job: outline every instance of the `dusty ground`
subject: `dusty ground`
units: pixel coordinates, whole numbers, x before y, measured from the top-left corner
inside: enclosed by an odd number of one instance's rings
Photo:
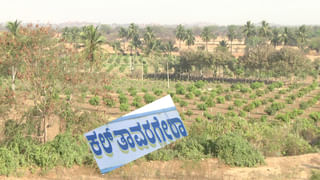
[[[216,159],[208,159],[197,161],[167,161],[163,162],[159,161],[154,161],[148,162],[141,160],[136,161],[113,171],[105,175],[101,175],[96,167],[80,167],[76,166],[72,168],[56,168],[51,170],[44,175],[38,173],[30,174],[29,172],[21,173],[21,177],[6,177],[0,176],[0,179],[25,180],[38,179],[78,179],[87,179],[91,180],[110,179],[190,179],[220,179],[227,180],[250,179],[277,179],[281,180],[286,179],[309,179],[312,171],[320,171],[320,154],[318,153],[287,157],[275,157],[266,159],[266,164],[258,167],[251,168],[229,167],[220,162]]]

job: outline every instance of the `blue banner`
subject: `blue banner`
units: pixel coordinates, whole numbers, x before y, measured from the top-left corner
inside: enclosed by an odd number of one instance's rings
[[[88,143],[100,170],[102,174],[106,173],[137,159],[183,137],[187,136],[187,131],[171,98],[170,95],[168,95],[128,114],[108,123],[85,134]]]

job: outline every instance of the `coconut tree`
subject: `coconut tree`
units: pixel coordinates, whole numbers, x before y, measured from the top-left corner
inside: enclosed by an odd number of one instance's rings
[[[21,23],[20,21],[16,20],[13,22],[8,22],[6,26],[6,27],[11,34],[12,34],[13,38],[13,39],[15,42],[18,35],[19,27]],[[15,82],[17,71],[17,67],[16,67],[18,63],[16,63],[20,60],[16,59],[14,60],[12,60],[11,73],[12,83],[11,88],[14,93],[15,89]],[[15,55],[11,54],[15,51],[9,51],[9,55],[10,53],[13,57]],[[13,48],[15,48],[14,46]],[[14,58],[16,58],[15,56]]]
[[[19,27],[21,23],[21,21],[16,20],[13,22],[8,22],[6,26],[6,27],[13,36],[16,37],[18,36],[18,33]]]
[[[128,39],[128,33],[127,29],[126,29],[123,27],[121,27],[118,32],[119,37],[122,38],[124,44],[123,47],[124,45],[123,49],[125,52],[126,48],[126,42]]]
[[[253,23],[251,21],[247,21],[245,25],[243,27],[243,34],[244,34],[246,39],[247,39],[255,35],[256,31],[255,33],[255,28]]]
[[[177,51],[178,51],[178,48],[176,47],[172,41],[169,41],[161,45],[161,49],[165,54],[167,57],[166,67],[167,71],[167,85],[168,89],[170,87],[170,83],[169,68],[169,60],[173,59],[172,58],[172,52]]]
[[[210,31],[209,27],[204,27],[204,28],[200,35],[202,39],[205,43],[206,47],[207,52],[208,50],[208,43],[212,37],[212,33]]]
[[[273,45],[275,49],[281,42],[281,37],[280,33],[278,29],[273,29],[272,31],[272,35],[271,42]]]
[[[228,30],[227,35],[229,42],[230,40],[230,45],[231,53],[232,55],[232,47],[233,41],[236,37],[235,25],[234,27],[234,25],[230,25],[229,27],[228,25]]]
[[[186,39],[186,44],[188,47],[189,49],[190,47],[190,46],[195,44],[195,38],[193,33],[191,29],[188,29],[186,32],[185,41]]]
[[[261,26],[259,30],[259,36],[260,36],[267,39],[271,36],[271,29],[269,25],[270,24],[265,21],[262,21],[261,24]]]
[[[307,32],[306,27],[307,26],[303,25],[299,27],[296,33],[298,42],[299,44],[299,46],[302,50],[307,40]]]
[[[284,46],[287,46],[290,38],[290,32],[288,28],[286,27],[285,26],[283,33],[281,35],[281,40],[284,44]]]
[[[83,29],[84,30],[80,33],[81,39],[82,39],[85,46],[85,51],[88,60],[92,63],[96,60],[95,58],[95,54],[100,48],[100,46],[103,42],[102,36],[100,32],[99,34],[98,27],[98,26],[95,27],[92,25],[88,26],[84,26]]]
[[[179,49],[181,49],[181,41],[184,41],[186,36],[186,31],[182,25],[181,24],[177,26],[176,31],[176,39],[179,40]]]

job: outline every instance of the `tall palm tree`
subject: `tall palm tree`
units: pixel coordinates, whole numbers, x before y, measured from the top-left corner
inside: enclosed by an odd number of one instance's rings
[[[170,88],[170,83],[169,68],[169,60],[171,60],[172,56],[171,57],[172,52],[177,51],[178,51],[178,48],[173,45],[175,44],[171,41],[167,41],[169,42],[162,44],[161,49],[166,55],[167,57],[166,67],[167,71],[167,87]]]
[[[8,22],[6,26],[6,27],[13,36],[14,40],[18,35],[18,33],[19,27],[21,23],[20,21],[16,20],[13,22]],[[11,75],[12,81],[11,88],[14,93],[15,90],[15,83],[17,71],[17,67],[16,65],[18,61],[19,60],[15,59],[12,62],[11,71]]]
[[[141,43],[140,39],[139,34],[138,26],[133,23],[132,22],[129,26],[128,31],[128,39],[132,40],[131,41],[131,47],[132,47],[136,49],[137,51],[137,49],[140,45]],[[132,48],[131,48],[130,52],[131,50],[130,54],[132,54]]]
[[[188,29],[186,32],[185,41],[186,39],[186,44],[188,47],[189,49],[190,47],[190,46],[195,44],[195,38],[193,33],[191,29]]]
[[[208,43],[210,40],[212,36],[212,32],[211,34],[210,29],[209,27],[204,27],[204,28],[200,35],[203,41],[205,41],[206,49],[208,52]]]
[[[16,20],[13,22],[8,22],[6,26],[6,27],[13,36],[16,37],[18,34],[19,27],[21,23],[21,21]]]
[[[305,43],[306,43],[307,39],[307,32],[306,27],[307,26],[303,25],[299,27],[296,34],[297,36],[298,41],[300,49],[301,48],[303,48]]]
[[[85,52],[87,53],[87,57],[89,61],[94,62],[95,60],[95,53],[100,47],[100,46],[103,42],[102,36],[100,32],[99,34],[98,27],[98,26],[95,27],[92,25],[88,26],[84,26],[83,29],[83,30],[80,35],[85,45]]]
[[[284,44],[284,46],[287,46],[290,38],[290,32],[288,28],[286,27],[285,26],[283,33],[281,35],[281,40]]]
[[[245,25],[243,27],[243,32],[245,36],[246,40],[247,39],[255,35],[256,31],[255,33],[255,28],[253,23],[251,21],[247,21]]]
[[[186,36],[186,31],[182,25],[181,24],[177,26],[176,31],[176,39],[179,40],[179,49],[181,49],[181,41],[184,41]]]
[[[269,38],[271,34],[271,29],[269,25],[270,24],[265,21],[262,21],[261,24],[261,26],[259,30],[259,34],[260,36],[265,38]]]
[[[278,29],[273,29],[272,34],[271,42],[273,45],[275,49],[281,42],[281,37],[280,33]]]
[[[126,48],[126,42],[128,39],[128,31],[123,27],[121,27],[118,32],[119,37],[122,38],[122,39],[124,43],[123,51],[124,50],[125,52]]]
[[[234,25],[230,25],[229,27],[228,25],[228,31],[227,36],[230,42],[231,53],[232,55],[232,47],[233,41],[236,37],[235,25],[234,27]]]

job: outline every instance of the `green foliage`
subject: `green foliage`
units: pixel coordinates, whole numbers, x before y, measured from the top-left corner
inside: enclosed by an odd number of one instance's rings
[[[197,107],[198,109],[203,111],[207,110],[207,105],[205,104],[198,104]]]
[[[309,116],[315,123],[320,122],[320,112],[313,112],[309,114]]]
[[[122,103],[121,105],[120,103],[120,110],[123,111],[128,111],[130,106],[128,106],[130,105],[126,103]]]
[[[160,89],[154,89],[154,91],[153,91],[156,96],[158,96],[162,95],[163,91]]]
[[[203,88],[205,84],[205,82],[201,80],[197,81],[193,84],[198,88]]]
[[[180,100],[179,105],[181,106],[179,107],[184,107],[188,106],[188,102],[184,101],[185,100]]]
[[[128,88],[128,91],[131,96],[136,96],[137,92],[137,89],[133,87],[129,87],[131,88]]]
[[[185,88],[182,86],[180,86],[176,88],[176,94],[179,94],[184,95],[186,92]]]
[[[220,96],[216,98],[217,103],[220,104],[224,104],[225,102],[225,98],[222,96]]]
[[[152,102],[156,100],[156,97],[150,94],[146,93],[144,96],[144,100],[146,104],[147,102],[147,104]]]
[[[100,98],[97,96],[93,96],[95,97],[92,97],[89,101],[90,104],[95,106],[99,105],[100,101]]]
[[[278,102],[275,102],[270,105],[272,106],[267,107],[265,110],[265,112],[269,115],[275,115],[276,112],[284,108],[286,106],[282,103]]]
[[[193,115],[193,111],[189,110],[185,113],[188,117],[189,116]]]
[[[125,94],[123,94],[121,93],[118,98],[119,98],[120,105],[121,104],[128,104],[128,99]]]
[[[234,101],[234,106],[239,107],[241,107],[243,103],[241,100],[237,99],[235,100]]]
[[[193,99],[194,98],[194,94],[191,92],[188,93],[184,96],[188,99]]]
[[[104,96],[103,98],[103,102],[109,107],[114,107],[116,105],[116,101],[110,96]]]
[[[264,83],[262,82],[255,82],[250,84],[251,89],[258,89],[263,87],[264,85]]]
[[[319,170],[315,170],[313,171],[312,172],[312,176],[311,174],[310,180],[319,180],[320,178],[320,171]]]
[[[142,98],[139,96],[135,96],[133,100],[132,105],[133,106],[138,107],[136,108],[142,107],[143,103],[142,105]]]
[[[286,155],[290,156],[291,155],[297,155],[314,152],[314,150],[310,145],[308,142],[301,138],[290,134],[290,135],[286,137],[286,140],[284,144],[283,154]]]
[[[202,94],[201,90],[197,89],[194,91],[194,95],[197,97],[198,97]]]
[[[234,166],[242,166],[251,167],[264,163],[264,159],[260,152],[256,150],[251,146],[247,140],[238,135],[234,134],[227,134],[219,137],[214,143],[214,153],[218,158],[226,163],[226,164]]]
[[[5,147],[0,147],[0,175],[9,175],[15,171],[19,166],[19,161],[17,156],[15,152],[10,150]]]

